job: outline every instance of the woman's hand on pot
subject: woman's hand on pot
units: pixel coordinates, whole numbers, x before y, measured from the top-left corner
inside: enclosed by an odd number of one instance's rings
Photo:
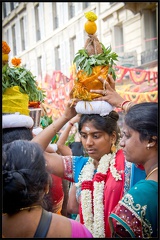
[[[115,83],[111,75],[108,75],[108,77],[110,80],[109,82],[104,79],[100,77],[98,79],[102,82],[105,87],[105,89],[101,90],[93,90],[95,89],[90,90],[90,92],[97,93],[101,94],[103,96],[101,97],[96,98],[92,101],[105,101],[112,105],[112,106],[119,107],[120,107],[122,103],[124,100],[115,90]],[[105,85],[104,83],[105,80]]]

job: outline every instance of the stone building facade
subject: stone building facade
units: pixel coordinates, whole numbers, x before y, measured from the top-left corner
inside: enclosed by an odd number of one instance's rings
[[[70,67],[77,51],[83,48],[87,36],[84,30],[84,24],[86,20],[83,13],[89,11],[94,11],[98,17],[96,22],[97,26],[97,35],[99,39],[106,47],[111,45],[112,49],[119,55],[118,65],[129,67],[147,69],[153,69],[157,72],[158,48],[158,2],[138,2],[140,3],[132,2],[2,2],[2,39],[8,43],[11,49],[10,58],[17,56],[21,58],[24,65],[33,72],[33,74],[43,81],[46,74],[52,74],[53,71],[60,71],[69,78],[70,74]]]

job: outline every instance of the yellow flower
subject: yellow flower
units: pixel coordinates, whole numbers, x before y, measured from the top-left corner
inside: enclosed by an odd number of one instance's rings
[[[21,64],[21,59],[19,58],[13,58],[11,61],[12,64],[17,67],[18,66]]]
[[[3,63],[7,63],[8,61],[8,54],[6,54],[2,53],[2,61]]]
[[[11,51],[9,46],[8,45],[5,41],[2,41],[2,53],[7,54],[9,54],[10,50]]]
[[[93,22],[97,20],[97,15],[93,12],[89,11],[89,12],[84,13],[85,17],[90,21]]]

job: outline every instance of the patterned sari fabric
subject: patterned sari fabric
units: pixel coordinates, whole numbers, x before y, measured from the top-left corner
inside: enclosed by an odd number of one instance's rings
[[[118,202],[127,191],[129,190],[130,186],[131,170],[131,166],[132,164],[124,160],[123,150],[119,150],[116,155],[116,160],[115,164],[116,168],[120,173],[121,171],[122,180],[120,180],[116,181],[113,177],[109,169],[105,176],[105,181],[103,198],[104,200],[104,211],[105,231],[105,237],[111,237],[111,234],[108,219],[111,212],[118,203]],[[88,157],[72,157],[72,159],[68,156],[65,157],[63,156],[65,172],[65,178],[76,183],[78,182],[78,178],[81,172],[81,171],[88,161]],[[80,216],[80,223],[84,223],[81,205],[81,187],[77,187],[77,191],[76,194],[77,200],[80,204],[79,212]],[[95,170],[95,174],[92,180],[92,185],[96,178],[96,172]],[[136,178],[136,176],[133,177]]]
[[[150,180],[141,180],[134,185],[123,197],[119,202],[112,212],[109,217],[109,221],[111,228],[112,233],[112,237],[124,237],[141,238],[145,238],[158,237],[158,183],[154,181]]]

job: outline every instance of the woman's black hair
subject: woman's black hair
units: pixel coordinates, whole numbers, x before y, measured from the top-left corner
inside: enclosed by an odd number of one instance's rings
[[[25,140],[17,140],[10,143],[3,145],[2,150],[2,167],[3,189],[3,213],[12,214],[18,212],[20,208],[22,208],[37,204],[42,205],[43,203],[43,197],[46,186],[49,180],[49,175],[46,169],[45,164],[45,159],[43,155],[43,152],[40,146],[36,143]]]
[[[33,136],[32,134],[32,130],[28,128],[24,127],[17,127],[19,128],[15,127],[17,128],[4,128],[2,131],[2,144],[4,144],[12,142],[12,141],[21,139],[26,140],[32,140]]]
[[[98,114],[82,114],[78,125],[78,129],[79,133],[80,133],[84,123],[89,122],[87,121],[92,121],[93,124],[96,129],[106,132],[109,136],[110,135],[115,131],[117,138],[116,143],[117,143],[120,137],[120,130],[118,125],[117,122],[119,118],[119,116],[117,112],[113,110],[108,115],[104,116],[103,117]]]
[[[158,103],[152,102],[145,102],[137,104],[136,104],[130,108],[125,116],[124,120],[127,126],[138,132],[139,132],[141,141],[146,140],[153,140],[158,141]],[[157,138],[152,138],[153,136]]]

